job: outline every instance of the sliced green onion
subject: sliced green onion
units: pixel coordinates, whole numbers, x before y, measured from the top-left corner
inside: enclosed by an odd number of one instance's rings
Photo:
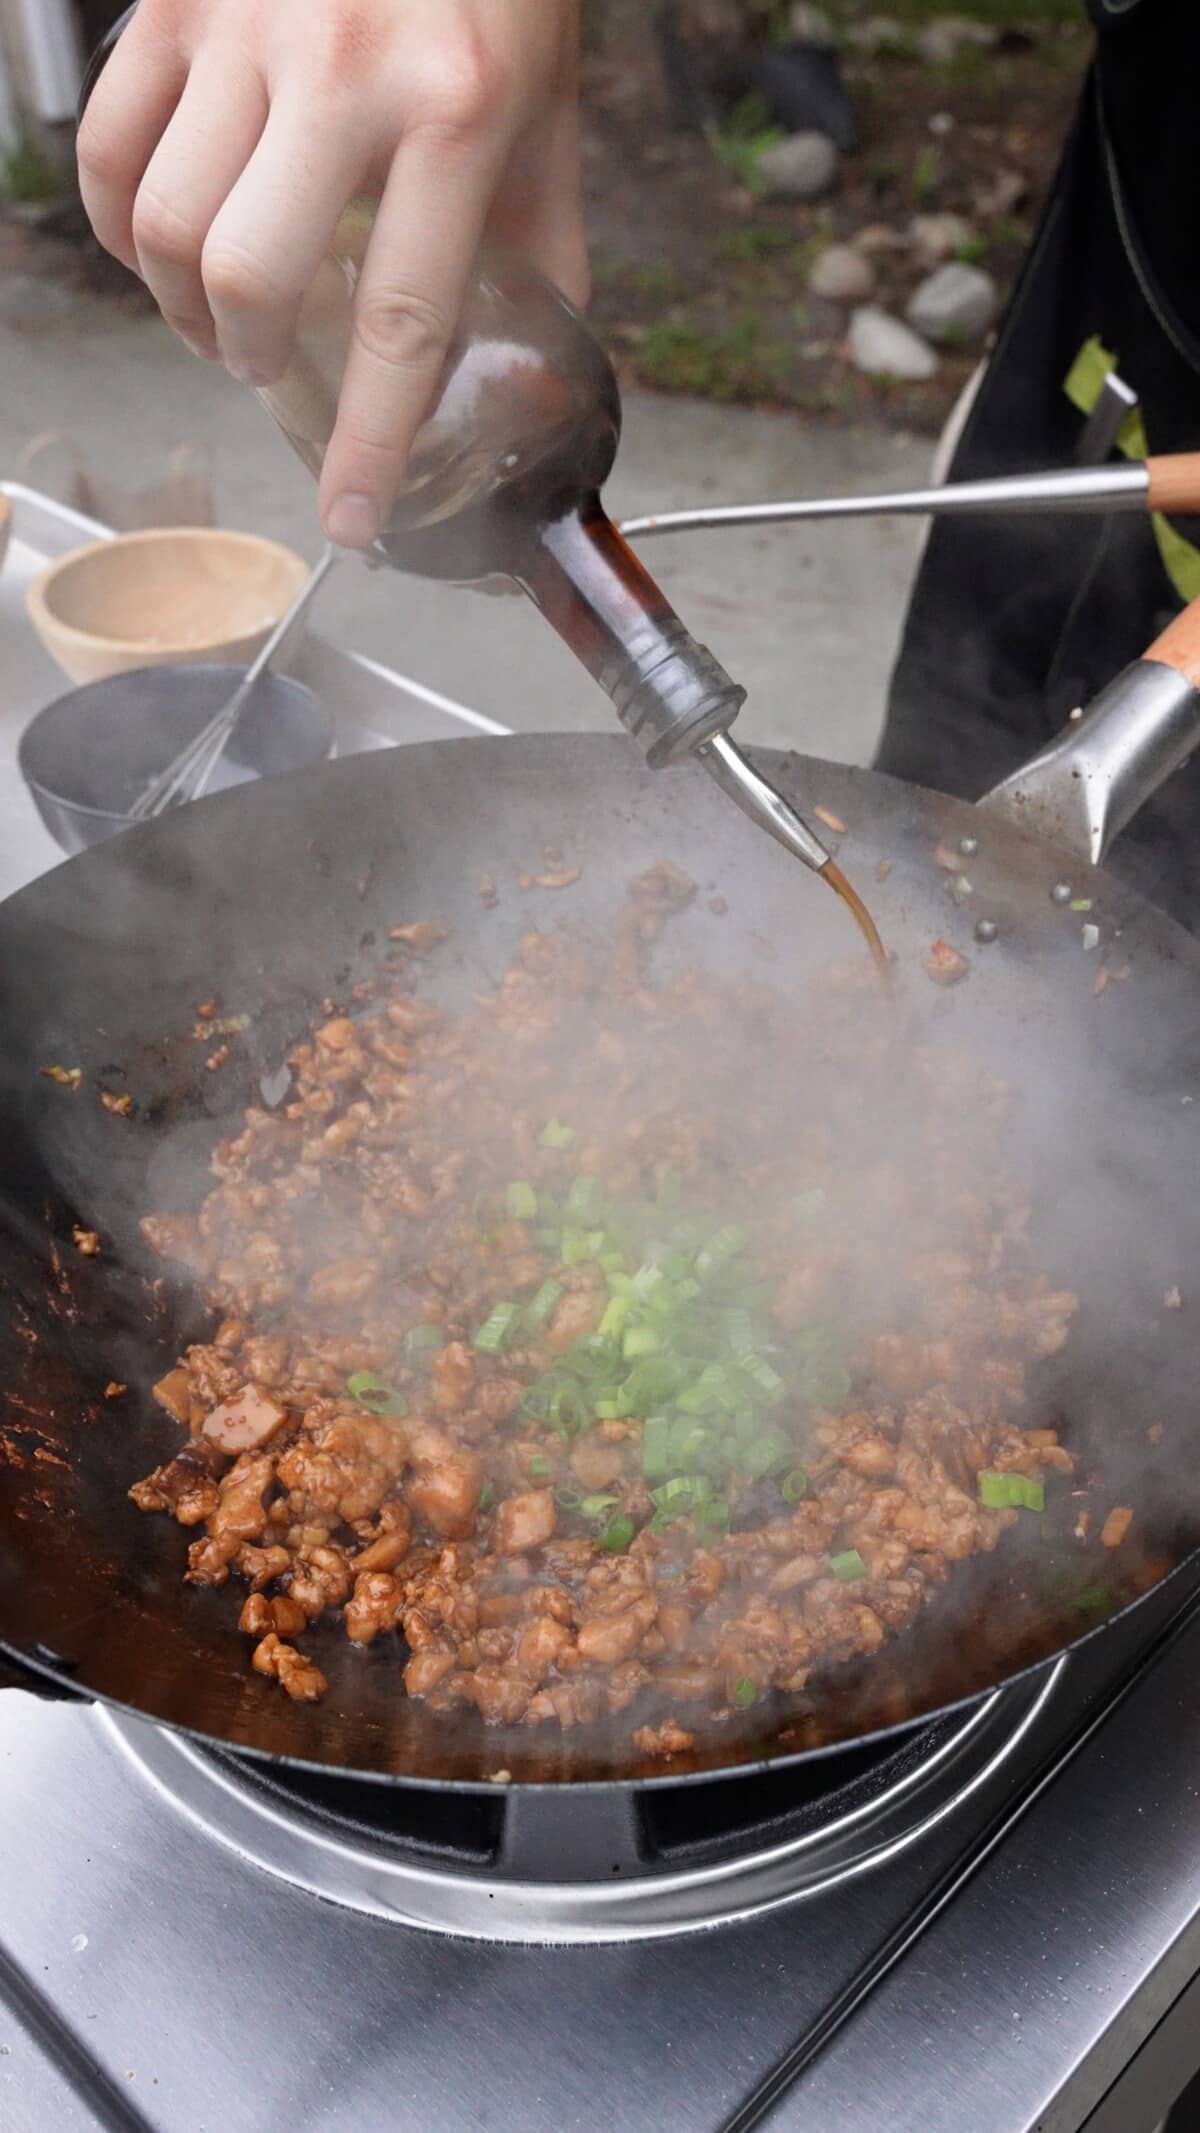
[[[642,1302],[648,1301],[661,1286],[666,1278],[660,1265],[647,1262],[639,1267],[632,1278],[635,1293]]]
[[[485,1512],[491,1509],[496,1501],[496,1489],[490,1481],[484,1483],[479,1496],[477,1509],[481,1512]]]
[[[379,1416],[404,1417],[408,1411],[406,1401],[401,1393],[388,1385],[385,1380],[371,1372],[362,1371],[353,1374],[347,1381],[347,1390],[353,1398]]]
[[[552,1471],[550,1460],[539,1454],[530,1457],[527,1461],[527,1470],[530,1478],[541,1479],[546,1478]]]
[[[783,1397],[786,1388],[784,1379],[759,1352],[749,1350],[738,1355],[738,1366],[760,1394],[773,1403]]]
[[[498,1353],[507,1345],[518,1325],[521,1317],[521,1306],[513,1302],[505,1301],[496,1304],[475,1334],[473,1344],[479,1353]]]
[[[857,1581],[866,1577],[866,1566],[858,1549],[850,1549],[831,1558],[830,1568],[837,1578],[845,1582]]]
[[[754,1328],[749,1311],[740,1306],[730,1309],[726,1314],[727,1336],[730,1348],[736,1356],[740,1357],[750,1352],[754,1347]]]
[[[600,1517],[619,1503],[619,1498],[612,1494],[589,1494],[580,1497],[577,1507],[580,1514],[586,1518],[592,1519]]]
[[[733,1687],[733,1700],[743,1708],[748,1708],[757,1701],[757,1690],[753,1681],[749,1677],[743,1676],[738,1678]]]
[[[703,1423],[679,1417],[671,1427],[670,1460],[668,1470],[687,1471],[694,1468],[712,1444],[712,1433]]]
[[[727,1531],[731,1523],[732,1515],[731,1506],[725,1498],[717,1496],[702,1502],[696,1506],[695,1515],[697,1526],[715,1533]]]
[[[624,1255],[618,1250],[607,1250],[599,1253],[597,1262],[607,1275],[624,1274],[625,1266]]]
[[[600,1211],[602,1199],[602,1188],[599,1180],[592,1176],[580,1175],[573,1180],[566,1199],[566,1215],[583,1220],[594,1219]]]
[[[543,1129],[540,1138],[541,1145],[548,1149],[563,1151],[570,1149],[575,1143],[576,1133],[574,1128],[552,1117]]]
[[[1094,1584],[1083,1588],[1075,1596],[1073,1604],[1076,1610],[1086,1617],[1095,1621],[1101,1621],[1115,1610],[1117,1603],[1116,1594],[1105,1584]]]
[[[539,1226],[532,1231],[532,1240],[539,1248],[559,1252],[561,1238],[561,1231],[559,1227],[545,1227]]]
[[[594,1406],[577,1387],[568,1384],[557,1387],[551,1395],[547,1417],[550,1426],[559,1434],[568,1435],[578,1434],[586,1429],[592,1418]]]
[[[564,1229],[561,1242],[561,1257],[563,1265],[568,1267],[584,1263],[595,1258],[603,1233]]]
[[[508,1214],[511,1218],[526,1221],[533,1221],[538,1215],[538,1197],[533,1187],[527,1181],[509,1183],[506,1190],[506,1201]]]
[[[597,1538],[597,1545],[610,1553],[623,1553],[627,1551],[633,1539],[635,1530],[634,1521],[630,1515],[622,1512],[613,1517]]]
[[[423,1357],[446,1346],[446,1331],[441,1325],[423,1323],[408,1330],[405,1335],[404,1344],[406,1354],[411,1361],[418,1361]]]
[[[754,1434],[742,1450],[741,1463],[748,1476],[755,1480],[763,1478],[786,1463],[793,1451],[789,1441],[780,1431],[772,1429]]]
[[[1086,897],[1072,898],[1069,903],[1069,908],[1072,912],[1081,913],[1086,913],[1091,911],[1093,907],[1093,899]]]
[[[979,1499],[983,1507],[992,1509],[1021,1508],[1036,1512],[1044,1511],[1044,1484],[1039,1480],[1032,1480],[1021,1474],[984,1470],[978,1476]]]
[[[630,1308],[629,1300],[619,1296],[611,1297],[599,1322],[598,1332],[605,1337],[614,1339],[621,1333]]]
[[[624,1334],[622,1345],[622,1351],[626,1360],[633,1361],[639,1358],[656,1353],[661,1347],[661,1337],[655,1329],[648,1327],[633,1327]]]
[[[670,1418],[662,1413],[646,1417],[643,1427],[642,1442],[642,1465],[644,1474],[650,1476],[665,1475],[670,1472],[672,1464],[672,1431]]]
[[[792,1469],[784,1478],[780,1486],[780,1492],[784,1500],[790,1503],[797,1503],[806,1495],[808,1487],[808,1476],[802,1468],[797,1467]]]
[[[541,1330],[552,1316],[564,1292],[561,1284],[552,1279],[547,1279],[540,1286],[533,1297],[524,1308],[523,1316],[526,1327],[535,1332]]]
[[[594,1416],[599,1420],[612,1420],[624,1418],[628,1411],[627,1404],[620,1396],[606,1396],[596,1399],[593,1403]]]
[[[747,1240],[747,1233],[740,1225],[730,1224],[717,1229],[697,1254],[695,1265],[697,1274],[703,1281],[725,1266],[743,1250]]]

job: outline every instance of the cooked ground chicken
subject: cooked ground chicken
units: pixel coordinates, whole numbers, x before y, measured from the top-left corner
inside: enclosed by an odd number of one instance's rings
[[[418,994],[412,960],[428,957],[442,929],[422,923],[391,930],[405,956],[353,1015],[329,1012],[292,1054],[290,1098],[275,1112],[255,1106],[212,1158],[216,1183],[193,1218],[147,1218],[150,1242],[191,1270],[219,1319],[155,1389],[184,1442],[131,1495],[189,1529],[188,1580],[250,1589],[239,1608],[256,1669],[302,1700],[321,1695],[326,1678],[296,1644],[337,1619],[357,1648],[403,1639],[405,1690],[441,1713],[471,1705],[488,1723],[572,1726],[620,1712],[639,1751],[668,1756],[690,1746],[694,1728],[872,1652],[904,1631],[963,1559],[997,1547],[1022,1514],[980,1503],[979,1472],[1066,1476],[1072,1459],[1027,1406],[1027,1368],[1062,1346],[1075,1305],[1030,1263],[1028,1198],[999,1165],[1003,1086],[940,1051],[904,1053],[910,1147],[897,1159],[892,1116],[863,1093],[900,1072],[885,1019],[858,982],[832,983],[818,1016],[751,985],[648,977],[647,948],[694,887],[665,866],[644,878],[600,961],[558,934],[529,933],[495,992],[451,1018]],[[747,1280],[772,1330],[781,1383],[769,1421],[782,1453],[760,1462],[733,1437],[722,1454],[718,1518],[699,1500],[672,1511],[650,1466],[647,1417],[530,1398],[582,1343],[623,1338],[609,1311],[614,1279],[605,1216],[561,1214],[580,1178],[602,1206],[673,1201],[702,1236],[743,1224]],[[777,1065],[789,1045],[805,1047],[804,1100],[783,1120]],[[517,1313],[494,1345],[477,1342],[496,1307]],[[795,1357],[829,1351],[837,1366],[797,1375]]]

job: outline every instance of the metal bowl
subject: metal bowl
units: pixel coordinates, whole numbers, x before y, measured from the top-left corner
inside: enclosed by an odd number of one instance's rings
[[[148,781],[165,767],[231,696],[245,670],[239,666],[157,666],[109,677],[71,691],[38,712],[21,737],[18,754],[20,770],[48,832],[65,852],[74,853],[111,837],[130,824],[129,810]],[[306,685],[272,674],[260,680],[208,787],[213,792],[260,777],[306,768],[329,758],[334,752],[333,718],[329,709]]]

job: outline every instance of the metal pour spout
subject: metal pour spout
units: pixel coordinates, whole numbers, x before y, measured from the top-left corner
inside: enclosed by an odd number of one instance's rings
[[[829,865],[831,856],[789,803],[751,765],[726,733],[719,733],[695,751],[696,758],[723,791],[728,795],[751,821],[774,837],[789,853],[819,874]]]

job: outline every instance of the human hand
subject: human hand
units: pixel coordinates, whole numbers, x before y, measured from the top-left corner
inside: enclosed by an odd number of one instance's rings
[[[349,200],[363,190],[379,194],[379,206],[356,298],[354,337],[321,484],[321,515],[328,537],[347,546],[368,546],[387,520],[413,439],[428,410],[485,234],[516,245],[576,302],[588,292],[577,149],[578,0],[142,0],[91,95],[79,135],[80,183],[99,240],[146,281],[168,322],[196,353],[221,362],[242,382],[273,384],[287,367],[299,309]]]

